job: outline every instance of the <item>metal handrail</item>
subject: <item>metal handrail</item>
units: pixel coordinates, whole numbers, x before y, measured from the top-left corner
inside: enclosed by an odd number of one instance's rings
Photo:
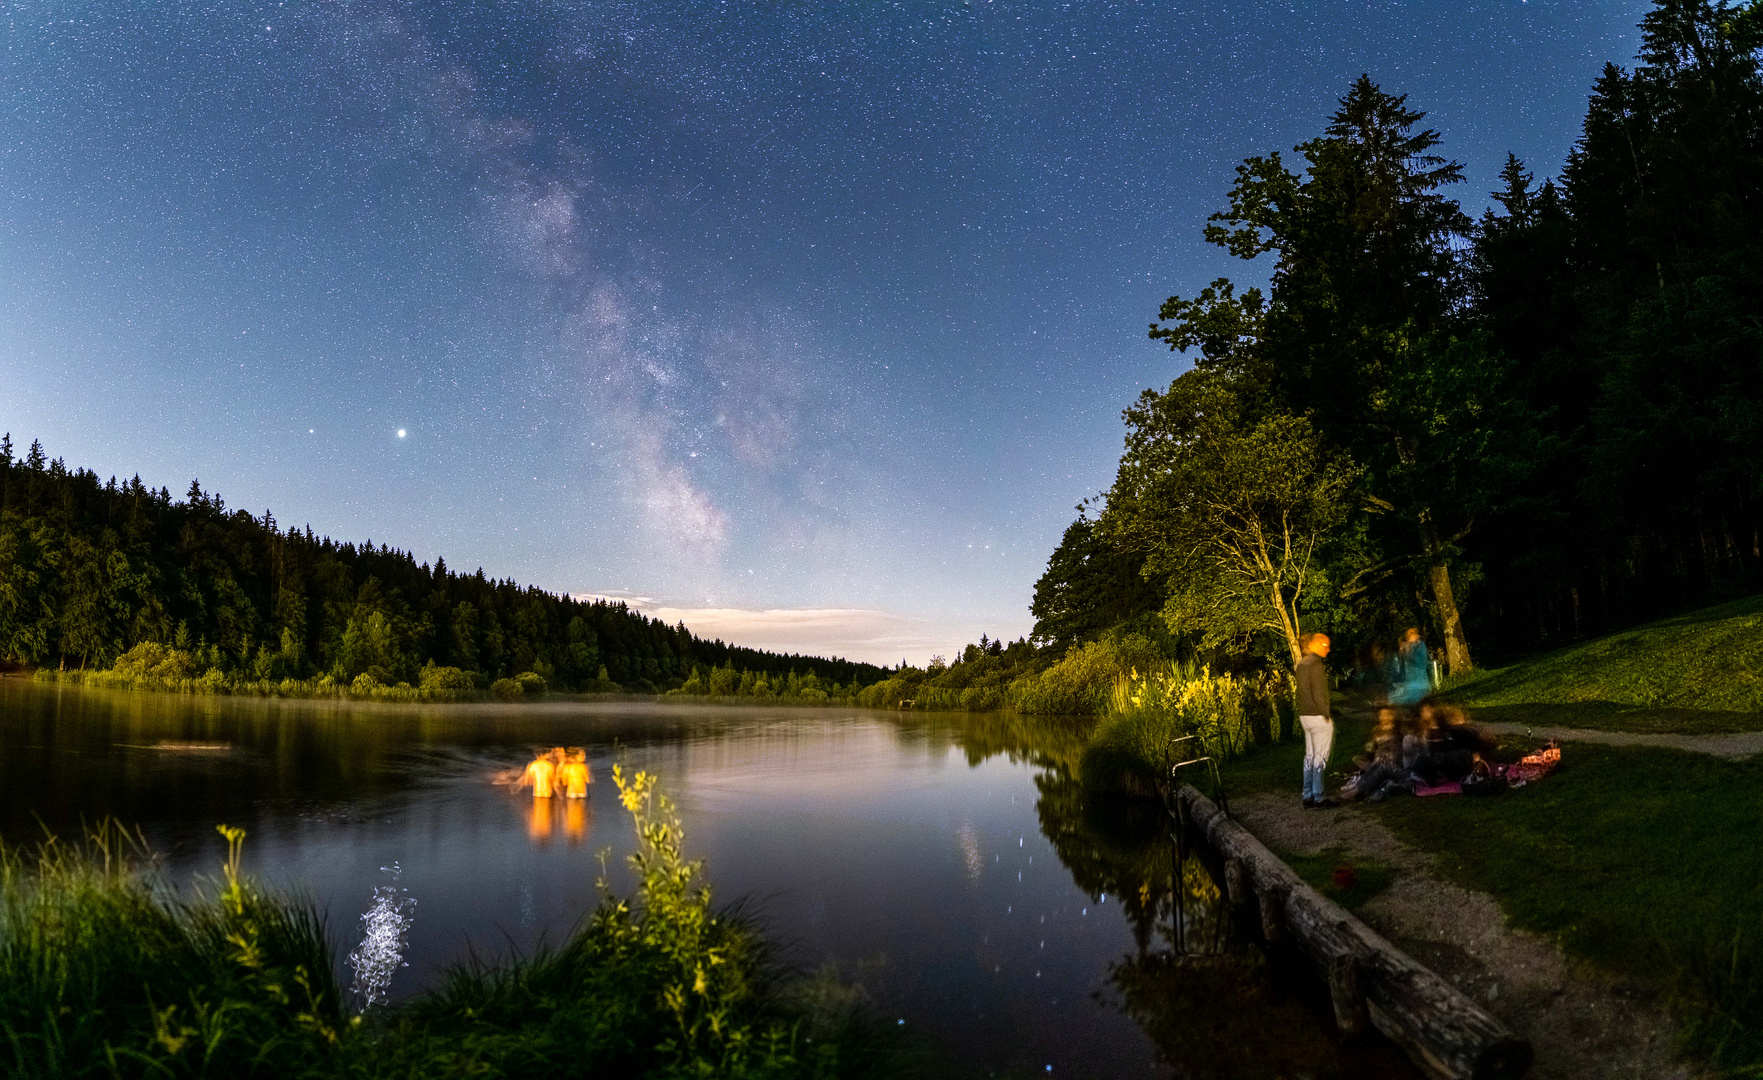
[[[1173,750],[1178,744],[1190,741],[1201,741],[1201,749],[1205,747],[1199,735],[1191,734],[1171,737],[1165,744],[1163,778],[1168,787],[1168,793],[1173,795],[1173,788],[1181,781],[1180,770],[1193,765],[1207,764],[1213,783],[1214,800],[1226,818],[1231,817],[1225,790],[1215,757],[1211,755],[1205,755],[1178,762],[1172,762]]]
[[[1170,737],[1164,748],[1162,773],[1158,785],[1166,810],[1174,820],[1175,827],[1172,833],[1175,848],[1172,872],[1173,911],[1175,922],[1175,944],[1178,952],[1186,952],[1184,882],[1180,879],[1188,860],[1191,824],[1186,805],[1175,793],[1181,782],[1182,770],[1197,765],[1207,765],[1211,773],[1216,802],[1224,816],[1229,817],[1228,804],[1215,758],[1208,754],[1175,762],[1177,745],[1191,741],[1199,741],[1202,751],[1205,745],[1198,735],[1190,735]]]

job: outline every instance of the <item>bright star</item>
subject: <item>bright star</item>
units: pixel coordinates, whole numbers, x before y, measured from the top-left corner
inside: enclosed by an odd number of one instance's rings
[[[397,437],[401,439],[406,437],[407,433],[405,429],[398,429],[397,433]]]

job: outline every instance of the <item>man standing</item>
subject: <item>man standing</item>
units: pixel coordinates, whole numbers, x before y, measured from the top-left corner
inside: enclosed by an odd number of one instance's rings
[[[1333,808],[1337,803],[1324,797],[1324,773],[1331,751],[1334,731],[1325,661],[1330,649],[1330,640],[1325,634],[1312,632],[1299,639],[1302,655],[1295,668],[1298,718],[1304,733],[1305,744],[1303,804],[1306,809]]]

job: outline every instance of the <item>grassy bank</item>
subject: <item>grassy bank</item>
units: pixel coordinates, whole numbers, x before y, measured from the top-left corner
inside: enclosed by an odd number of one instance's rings
[[[892,1036],[869,1024],[839,987],[786,979],[765,940],[743,921],[713,907],[698,864],[683,859],[678,817],[646,774],[617,775],[622,797],[636,824],[638,892],[629,899],[608,896],[564,946],[499,966],[472,964],[455,969],[439,987],[404,1005],[351,1014],[323,926],[308,906],[264,893],[238,873],[239,832],[229,833],[233,854],[213,888],[180,898],[142,864],[139,850],[112,828],[99,831],[82,847],[51,843],[35,852],[0,854],[0,1073],[26,1077],[425,1077],[452,1076],[832,1078],[907,1075],[907,1056]]]
[[[1399,797],[1367,809],[1405,841],[1437,856],[1438,872],[1495,897],[1514,924],[1558,939],[1569,954],[1662,989],[1679,1003],[1689,1051],[1740,1075],[1763,1075],[1763,896],[1763,844],[1763,765],[1680,752],[1569,744],[1561,772],[1541,783],[1489,799]],[[1293,743],[1255,750],[1226,766],[1225,777],[1231,793],[1270,790],[1297,796],[1303,748]],[[1338,717],[1334,769],[1340,770],[1369,733],[1369,720],[1357,712]],[[1529,749],[1524,740],[1512,739],[1509,750]]]
[[[1473,709],[1478,719],[1586,727],[1622,731],[1706,733],[1763,730],[1763,595],[1691,612],[1571,646],[1503,668],[1479,672],[1444,689],[1445,698]]]

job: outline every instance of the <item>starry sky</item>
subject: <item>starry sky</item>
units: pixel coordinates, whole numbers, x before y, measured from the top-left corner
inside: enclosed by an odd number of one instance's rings
[[[69,462],[183,492],[194,477],[235,505],[341,539],[372,540],[563,593],[627,597],[642,610],[741,643],[914,664],[979,637],[1027,633],[1032,586],[1080,500],[1109,486],[1122,444],[1120,409],[1185,366],[1144,334],[1161,301],[1223,275],[1258,283],[1268,268],[1234,260],[1200,240],[1241,159],[1312,138],[1360,71],[1425,111],[1469,176],[1456,194],[1478,214],[1508,149],[1553,175],[1577,136],[1588,89],[1605,62],[1630,63],[1646,3],[1549,0],[1029,2],[1022,0],[688,0],[632,2],[0,2],[0,428]]]

